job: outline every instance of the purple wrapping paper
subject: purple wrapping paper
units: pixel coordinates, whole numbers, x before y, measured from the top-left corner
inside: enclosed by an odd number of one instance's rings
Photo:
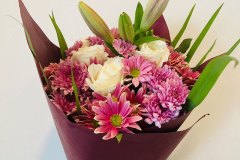
[[[49,99],[47,95],[46,96],[47,100],[60,138],[66,155],[68,160],[139,160],[166,160],[172,152],[190,130],[191,128],[181,131],[177,131],[182,124],[189,115],[189,113],[177,119],[163,125],[162,129],[156,130],[156,127],[144,128],[142,129],[147,133],[129,134],[124,134],[120,144],[117,143],[116,139],[105,141],[101,139],[102,135],[97,135],[93,133],[93,131],[81,126],[75,124],[68,121],[66,117]],[[25,27],[28,32],[37,56],[43,67],[48,66],[50,62],[58,62],[60,59],[60,51],[46,36],[40,28],[31,17],[23,3],[22,0],[19,0],[20,11],[24,27]],[[170,37],[167,25],[163,17],[161,17],[159,21],[154,26],[155,34],[170,40]],[[162,33],[159,25],[165,29]],[[40,78],[41,76],[41,70],[38,70]]]

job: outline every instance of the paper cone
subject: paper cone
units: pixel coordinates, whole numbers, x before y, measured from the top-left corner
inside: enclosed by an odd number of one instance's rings
[[[46,96],[47,100],[59,135],[68,160],[138,160],[166,160],[175,148],[189,131],[192,128],[177,132],[178,129],[189,115],[189,113],[170,122],[163,125],[162,129],[156,130],[155,127],[142,129],[146,132],[166,132],[164,133],[148,133],[128,134],[124,134],[120,144],[117,143],[116,139],[107,141],[101,139],[102,135],[97,135],[93,133],[93,131],[81,126],[75,124],[69,121],[66,117],[49,99],[47,95]],[[28,32],[37,56],[43,67],[48,66],[50,62],[59,62],[60,58],[60,51],[46,36],[32,18],[21,0],[19,0],[19,5],[23,23]],[[41,78],[41,72],[39,69],[39,74]]]

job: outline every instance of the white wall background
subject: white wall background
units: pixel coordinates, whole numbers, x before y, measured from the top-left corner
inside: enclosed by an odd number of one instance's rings
[[[66,159],[50,114],[40,83],[31,53],[28,49],[22,29],[19,24],[4,15],[10,15],[20,20],[18,4],[17,0],[0,0],[0,160],[62,160]],[[222,75],[214,89],[206,99],[194,112],[188,120],[185,127],[190,126],[197,119],[205,113],[212,114],[197,124],[169,158],[171,160],[239,160],[240,123],[240,66],[235,70],[231,64]],[[53,10],[60,26],[70,46],[74,41],[85,37],[91,34],[80,15],[77,6],[78,0],[24,0],[27,7],[34,18],[40,25],[44,31],[51,40],[57,43],[56,36],[48,15]],[[218,39],[217,44],[211,56],[214,56],[227,50],[240,36],[240,0],[225,0],[225,4],[223,9],[209,33],[203,44],[199,49],[197,55],[194,59],[193,63],[197,62],[203,53],[205,53],[215,39]],[[224,0],[216,0],[212,1],[206,0],[172,0],[169,5],[165,13],[171,32],[173,38],[181,26],[193,4],[197,3],[196,9],[187,32],[183,38],[189,37],[196,38],[196,37],[215,10]],[[90,5],[99,12],[111,27],[117,25],[118,16],[123,10],[133,16],[137,0],[84,0]],[[232,55],[240,59],[239,47]],[[147,0],[140,0],[145,5]]]

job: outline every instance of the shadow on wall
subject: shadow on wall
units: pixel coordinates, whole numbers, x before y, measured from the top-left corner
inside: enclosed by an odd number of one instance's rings
[[[40,154],[39,159],[40,160],[66,160],[66,157],[61,143],[57,132],[55,127],[52,127],[51,131],[50,129],[50,133],[46,139],[43,145],[43,148]]]

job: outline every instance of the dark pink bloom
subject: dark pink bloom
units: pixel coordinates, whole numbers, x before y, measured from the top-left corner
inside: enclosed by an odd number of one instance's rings
[[[136,46],[121,39],[115,39],[113,42],[113,46],[116,50],[117,51],[122,55],[127,58],[132,55],[133,55],[133,54],[136,50],[137,47]]]
[[[120,37],[119,33],[118,28],[112,28],[111,30],[112,36],[113,34],[114,39],[119,39]]]
[[[150,62],[142,57],[138,56],[133,56],[128,59],[124,59],[123,62],[124,65],[123,72],[125,76],[130,76],[132,78],[132,82],[135,87],[138,87],[140,83],[148,82],[150,80],[151,72],[154,67],[154,65]]]
[[[189,67],[187,62],[185,61],[186,57],[186,56],[180,53],[173,51],[175,50],[170,49],[171,53],[167,62],[166,63],[167,65],[172,67],[177,71],[179,71],[185,68],[188,68]]]
[[[76,41],[75,44],[66,51],[67,56],[72,56],[72,51],[78,51],[78,49],[82,47],[83,44],[82,41]]]
[[[62,61],[59,63],[59,67],[55,72],[52,82],[52,86],[54,90],[58,90],[63,91],[64,95],[71,94],[73,93],[72,83],[71,68],[73,69],[74,77],[78,89],[82,89],[86,90],[85,80],[88,75],[87,67],[84,65],[77,63],[79,62],[74,62],[74,63],[69,59],[64,60],[66,61]]]
[[[94,118],[98,123],[100,126],[93,131],[97,134],[102,133],[108,133],[102,138],[105,140],[111,139],[115,137],[120,133],[134,133],[128,128],[138,129],[136,130],[141,130],[141,129],[137,124],[138,121],[142,120],[142,117],[134,115],[132,115],[133,109],[130,104],[130,102],[126,100],[126,93],[124,93],[120,96],[119,101],[115,102],[111,96],[110,94],[107,98],[107,101],[101,101],[99,102],[99,106],[93,106],[93,111],[97,114]]]
[[[50,65],[44,68],[44,72],[47,77],[47,78],[51,78],[55,73],[58,69],[59,65],[56,63],[50,63]]]
[[[184,68],[186,69],[182,69],[180,72],[181,76],[182,74],[183,79],[183,83],[188,85],[189,86],[193,86],[197,79],[198,79],[200,75],[201,74],[197,71],[194,72],[191,68]]]
[[[191,87],[196,81],[200,75],[200,73],[196,71],[195,73],[191,68],[190,68],[188,63],[185,61],[186,57],[186,56],[180,53],[176,52],[172,49],[171,50],[171,54],[169,58],[168,62],[165,63],[177,71],[180,76],[182,76],[184,84],[185,84]]]
[[[72,112],[75,107],[76,107],[75,103],[67,101],[67,100],[64,95],[61,94],[57,92],[54,92],[51,97],[52,98],[51,101],[59,108],[65,113],[67,114]]]
[[[89,37],[86,39],[90,42],[90,46],[99,45],[104,45],[104,41],[100,38],[96,36],[92,36],[94,37]]]
[[[181,80],[171,79],[167,79],[167,81],[164,81],[158,85],[157,89],[158,89],[156,94],[157,94],[158,97],[163,108],[166,108],[170,110],[171,111],[181,110],[182,109],[181,105],[185,104],[187,96],[188,96],[189,92],[189,90],[187,86],[183,84]]]

